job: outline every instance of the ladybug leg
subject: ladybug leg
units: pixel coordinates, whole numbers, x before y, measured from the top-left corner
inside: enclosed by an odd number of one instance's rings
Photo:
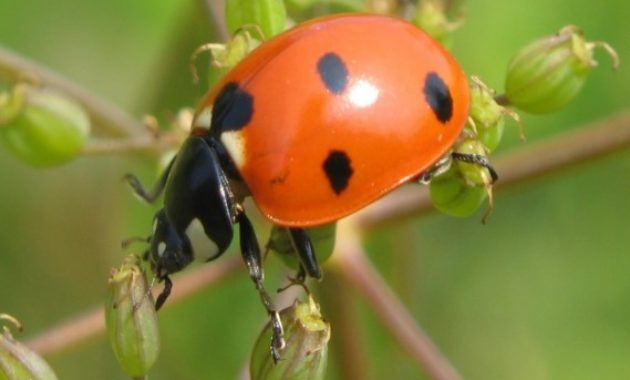
[[[149,203],[153,203],[160,196],[164,189],[170,172],[172,168],[176,158],[173,158],[168,165],[160,177],[158,181],[151,190],[146,190],[139,180],[134,174],[128,173],[124,175],[123,180],[127,181],[131,187],[134,193],[145,201]]]
[[[306,271],[303,266],[300,266],[300,267],[297,272],[294,279],[296,283],[301,283],[303,284],[306,278]]]
[[[492,180],[492,184],[498,180],[498,174],[489,162],[486,156],[475,154],[468,154],[453,152],[450,154],[445,156],[435,163],[433,166],[417,177],[417,181],[423,184],[427,184],[436,176],[448,170],[453,160],[457,160],[482,166],[483,167],[489,170]]]
[[[237,218],[240,228],[240,242],[243,258],[247,266],[250,276],[257,286],[262,283],[264,276],[262,265],[262,258],[260,248],[252,225],[249,219],[244,212],[240,212]]]
[[[280,360],[280,356],[279,352],[284,348],[286,343],[283,337],[283,327],[278,312],[273,304],[271,298],[263,286],[264,272],[262,266],[262,258],[260,248],[251,222],[242,210],[237,217],[240,229],[240,243],[242,255],[248,269],[250,277],[253,281],[263,304],[270,318],[270,322],[273,330],[270,346],[271,354],[275,364]]]
[[[428,169],[417,177],[416,181],[427,186],[433,178],[438,175],[443,173],[448,170],[452,162],[452,158],[450,154],[448,154],[440,159]]]
[[[162,291],[158,296],[155,303],[155,308],[157,312],[162,306],[170,295],[172,290],[173,284],[169,276],[165,275],[163,278],[164,282],[164,287]]]
[[[492,184],[498,180],[498,174],[492,166],[486,156],[475,154],[466,154],[454,152],[451,155],[454,160],[462,161],[468,163],[476,164],[485,168],[489,170],[492,180]]]
[[[304,290],[307,295],[311,294],[310,290],[305,283],[306,275],[304,268],[301,265],[294,277],[288,276],[288,284],[277,289],[278,293],[282,292],[288,289],[293,286],[300,286]]]
[[[294,249],[297,254],[301,264],[301,270],[305,271],[308,276],[318,279],[322,279],[322,274],[315,254],[311,240],[305,230],[301,228],[288,228],[289,234]]]

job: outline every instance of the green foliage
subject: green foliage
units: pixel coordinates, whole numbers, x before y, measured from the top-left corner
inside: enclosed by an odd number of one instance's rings
[[[245,26],[250,25],[256,25],[260,27],[263,33],[265,38],[269,38],[283,31],[286,26],[286,11],[283,0],[227,0],[225,3],[225,12],[228,29],[232,34]]]
[[[489,153],[493,151],[498,147],[502,137],[505,124],[505,115],[507,111],[495,101],[495,92],[474,78],[471,82],[470,118],[473,124],[468,126],[477,135],[479,140]]]
[[[445,48],[450,49],[453,43],[453,32],[459,27],[461,23],[450,20],[448,13],[454,13],[447,11],[445,2],[440,0],[424,0],[420,1],[411,21],[441,43]]]
[[[335,245],[336,231],[336,223],[305,229],[312,243],[318,262],[321,264],[325,263],[332,254]],[[278,226],[274,226],[270,235],[267,248],[278,255],[287,266],[295,270],[299,269],[300,263],[288,233],[287,229]]]
[[[203,50],[209,50],[212,56],[210,67],[208,74],[208,83],[210,88],[214,85],[252,50],[258,45],[258,41],[253,38],[249,30],[245,29],[241,29],[235,33],[231,39],[224,44],[213,44],[201,46]]]
[[[54,90],[17,86],[11,94],[6,96],[4,102],[0,98],[0,112],[3,116],[0,121],[0,134],[6,147],[18,157],[28,163],[35,166],[52,166],[61,164],[76,158],[87,139],[90,131],[90,122],[88,117],[81,107],[72,99]]]
[[[350,12],[360,12],[365,11],[365,0],[285,0],[288,13],[297,21],[300,21],[326,14]]]

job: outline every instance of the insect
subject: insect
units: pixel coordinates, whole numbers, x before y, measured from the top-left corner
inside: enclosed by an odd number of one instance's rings
[[[274,326],[271,351],[275,360],[284,345],[280,320],[262,283],[263,273],[260,249],[251,223],[241,203],[245,196],[251,196],[262,214],[273,223],[287,229],[301,264],[300,275],[320,279],[321,273],[306,228],[333,222],[362,208],[405,182],[427,176],[433,166],[445,156],[462,131],[468,114],[469,94],[466,77],[452,56],[420,29],[402,20],[374,15],[344,15],[324,17],[302,24],[262,44],[229,72],[201,101],[189,136],[152,191],[147,192],[133,175],[126,176],[137,194],[151,203],[164,191],[164,206],[155,217],[148,255],[157,278],[165,281],[165,289],[156,302],[156,308],[163,304],[172,286],[169,276],[187,266],[196,256],[186,231],[194,220],[199,221],[212,246],[210,259],[220,256],[232,241],[234,223],[239,225],[242,255]],[[462,159],[488,166],[483,157],[460,155]]]

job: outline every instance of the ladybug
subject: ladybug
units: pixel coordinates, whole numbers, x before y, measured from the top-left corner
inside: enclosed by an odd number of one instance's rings
[[[228,73],[202,100],[197,110],[191,133],[152,191],[147,193],[132,174],[126,177],[138,195],[153,202],[164,189],[164,207],[156,215],[147,255],[158,279],[165,281],[165,289],[156,302],[157,309],[163,304],[172,286],[169,275],[187,267],[195,255],[186,231],[195,220],[200,223],[212,246],[208,253],[211,260],[221,255],[232,241],[234,224],[239,224],[241,252],[274,326],[272,353],[275,360],[284,344],[280,320],[262,284],[263,273],[260,249],[252,226],[241,204],[244,197],[250,195],[263,215],[273,223],[287,229],[301,264],[300,277],[321,278],[321,273],[306,228],[334,222],[364,207],[405,182],[429,176],[433,166],[445,156],[461,133],[468,115],[469,93],[466,76],[453,57],[422,30],[402,20],[376,15],[345,15],[319,18],[302,24],[260,45]],[[456,158],[488,166],[483,157],[460,155]]]

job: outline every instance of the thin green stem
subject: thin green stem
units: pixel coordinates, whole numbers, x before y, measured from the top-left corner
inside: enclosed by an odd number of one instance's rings
[[[131,136],[135,137],[149,135],[142,124],[124,112],[117,106],[111,103],[49,69],[22,56],[0,45],[0,77],[4,77],[9,81],[16,82],[27,78],[31,81],[39,84],[55,88],[72,97],[83,106],[90,116],[95,126],[114,136],[126,137]]]

